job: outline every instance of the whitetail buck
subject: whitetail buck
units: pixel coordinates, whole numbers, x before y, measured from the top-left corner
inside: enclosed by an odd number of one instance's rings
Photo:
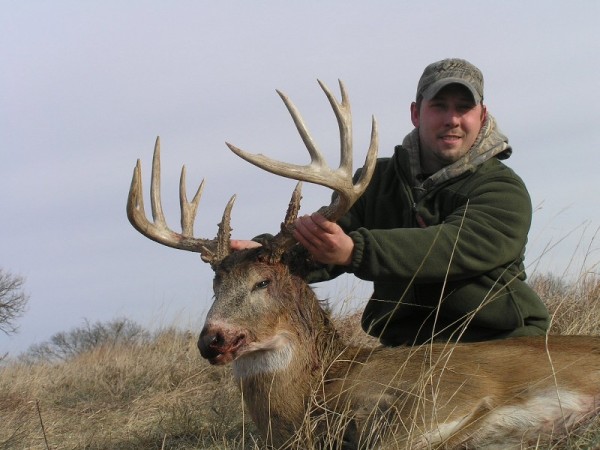
[[[135,169],[127,207],[128,217],[135,228],[147,237],[171,247],[198,252],[214,271],[214,300],[197,344],[203,357],[216,366],[231,363],[245,403],[267,445],[282,448],[518,448],[529,443],[536,444],[566,433],[598,411],[600,396],[600,337],[558,336],[519,338],[472,344],[433,343],[417,347],[363,348],[345,345],[312,290],[296,272],[298,253],[291,232],[299,205],[300,189],[296,190],[281,232],[259,249],[230,252],[230,216],[233,198],[227,206],[216,239],[194,239],[192,227],[203,185],[190,203],[186,198],[184,169],[180,187],[183,233],[172,232],[166,225],[160,202],[159,184],[160,174],[159,143],[157,139],[153,163],[151,192],[153,223],[144,214],[139,160]],[[337,192],[333,203],[320,211],[332,221],[342,216],[367,187],[377,153],[377,131],[374,119],[371,142],[362,176],[354,185],[352,181],[351,114],[345,90],[341,83],[342,100],[339,104],[329,90],[321,84],[337,116],[341,140],[341,165],[335,172],[327,167],[293,104],[280,93],[312,157],[309,167],[278,163],[260,155],[250,155],[228,144],[237,155],[273,173],[328,186]]]

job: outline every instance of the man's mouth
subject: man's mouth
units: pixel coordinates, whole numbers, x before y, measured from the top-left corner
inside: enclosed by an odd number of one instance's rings
[[[456,135],[444,135],[439,138],[444,142],[449,144],[453,144],[457,142],[461,139],[461,137]]]

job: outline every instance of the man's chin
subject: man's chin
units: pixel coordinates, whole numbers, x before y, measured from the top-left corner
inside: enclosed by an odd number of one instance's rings
[[[451,164],[457,161],[463,157],[468,151],[460,147],[455,148],[448,148],[440,149],[437,155],[440,162],[441,162],[442,166],[446,166]]]

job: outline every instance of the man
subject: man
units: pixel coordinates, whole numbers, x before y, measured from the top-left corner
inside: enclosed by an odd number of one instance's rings
[[[362,326],[369,334],[378,337],[384,345],[410,345],[435,340],[476,341],[516,336],[545,334],[549,324],[548,312],[536,293],[526,284],[523,257],[532,215],[531,201],[523,181],[501,161],[509,157],[512,149],[483,104],[483,76],[478,68],[462,59],[447,59],[428,65],[418,83],[416,101],[411,104],[411,120],[415,128],[389,158],[379,158],[370,186],[348,213],[336,224],[316,214],[297,219],[294,236],[324,268],[309,275],[308,282],[327,280],[345,272],[374,283],[374,292],[363,313]],[[241,248],[235,240],[231,246]]]

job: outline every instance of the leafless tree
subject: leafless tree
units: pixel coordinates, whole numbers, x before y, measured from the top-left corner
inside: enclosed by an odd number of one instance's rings
[[[28,296],[23,290],[23,286],[25,281],[23,277],[12,274],[0,268],[0,331],[8,335],[12,334],[17,332],[18,328],[14,322],[24,314],[28,300]]]
[[[98,322],[92,323],[85,319],[83,326],[74,328],[69,331],[56,333],[47,341],[40,344],[33,344],[21,358],[26,361],[49,361],[60,360],[65,361],[103,345],[134,344],[146,342],[150,339],[150,333],[137,323],[125,318],[120,318],[107,322]]]

